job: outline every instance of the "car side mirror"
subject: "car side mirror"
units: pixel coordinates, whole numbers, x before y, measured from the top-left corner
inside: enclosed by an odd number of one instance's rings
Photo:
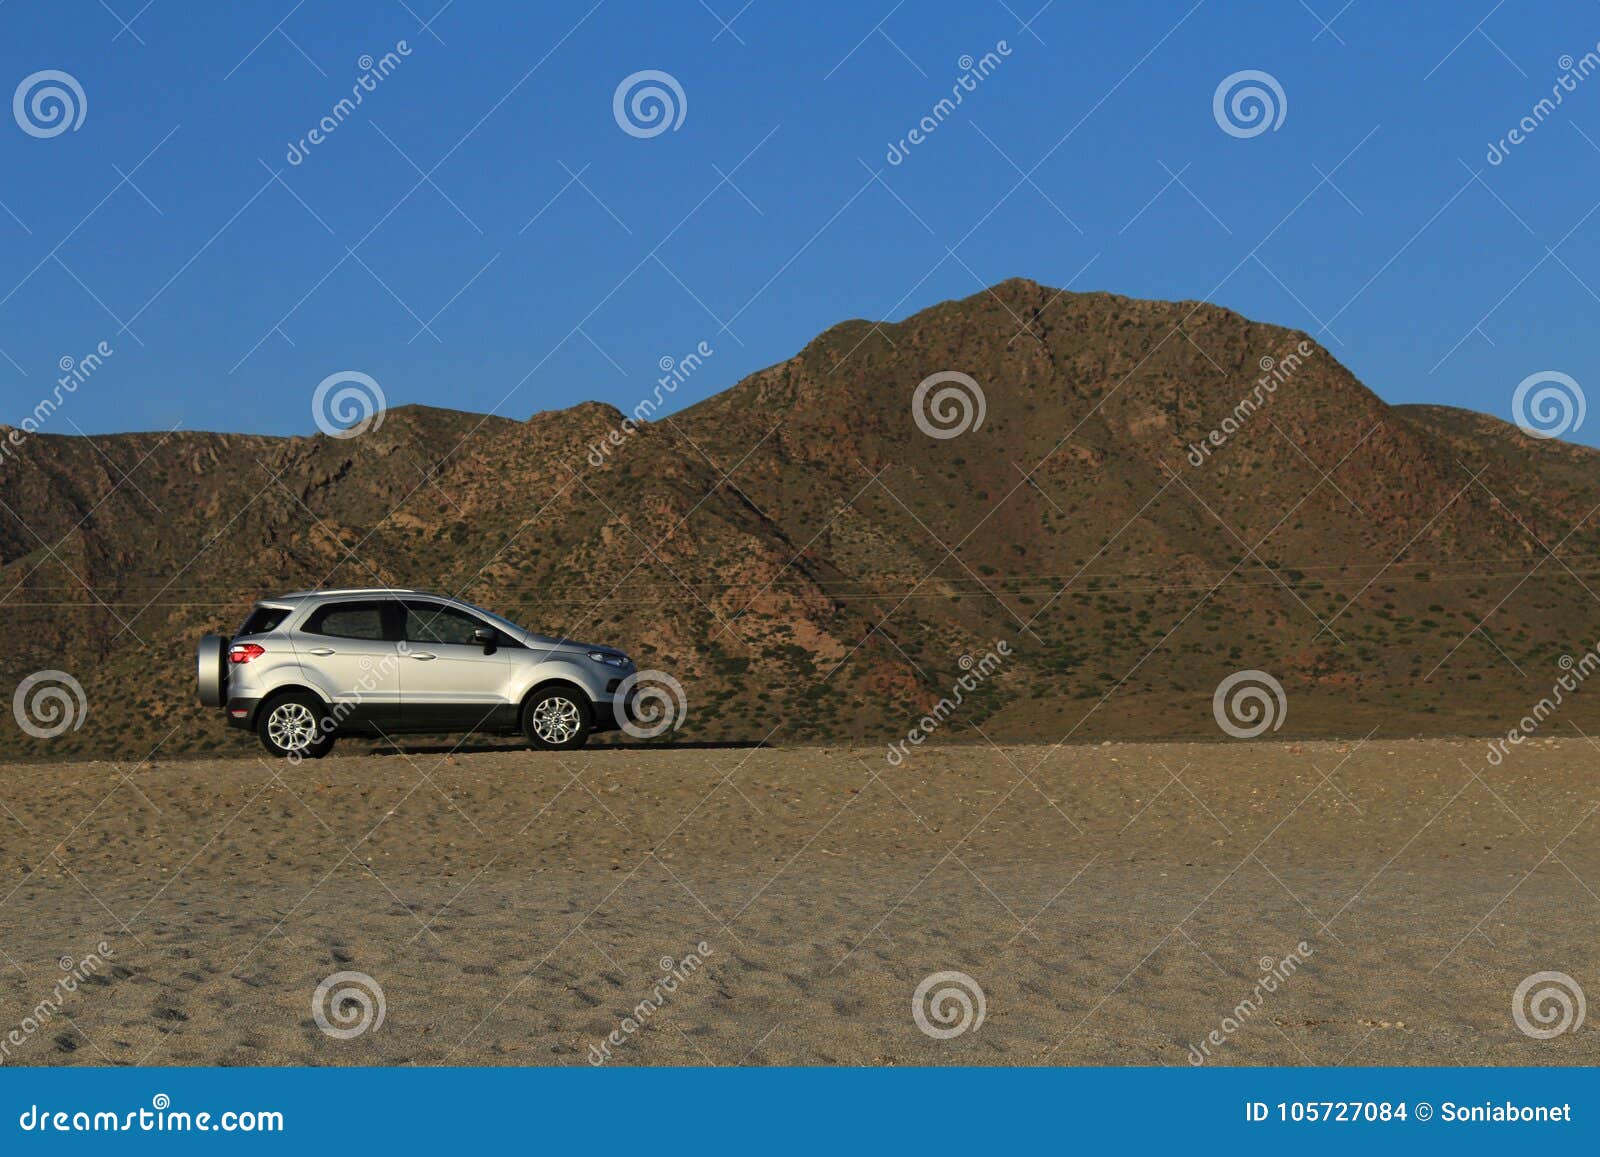
[[[488,628],[480,627],[474,629],[473,636],[474,642],[484,647],[485,654],[493,653],[496,646],[496,632]]]

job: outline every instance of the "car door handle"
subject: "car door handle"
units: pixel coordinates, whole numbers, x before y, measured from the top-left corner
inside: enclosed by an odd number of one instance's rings
[[[411,655],[411,657],[420,661],[431,661],[437,657],[431,653],[415,653]]]
[[[315,656],[328,656],[334,654],[333,648],[312,648],[308,653]]]

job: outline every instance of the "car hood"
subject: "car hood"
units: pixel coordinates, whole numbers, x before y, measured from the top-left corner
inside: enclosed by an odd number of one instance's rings
[[[614,646],[581,642],[569,639],[546,636],[530,631],[522,631],[521,638],[530,648],[564,653],[583,654],[592,651],[603,652],[607,654],[625,657],[625,653]]]

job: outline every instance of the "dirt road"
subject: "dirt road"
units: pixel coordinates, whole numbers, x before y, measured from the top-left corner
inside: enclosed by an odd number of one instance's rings
[[[1600,1064],[1600,1022],[1540,1040],[1518,1029],[1512,995],[1527,976],[1556,971],[1600,994],[1600,750],[1578,738],[1526,747],[1495,768],[1478,741],[920,748],[895,768],[880,747],[449,753],[444,748],[280,766],[254,760],[0,766],[0,1060],[13,1064],[1169,1064]],[[1529,996],[1531,1029],[1559,1025],[1560,1005]],[[366,992],[366,1008],[335,993]]]

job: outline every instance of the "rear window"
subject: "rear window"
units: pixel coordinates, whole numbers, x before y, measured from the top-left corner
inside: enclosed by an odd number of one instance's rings
[[[382,640],[386,638],[382,604],[375,602],[329,604],[315,611],[302,629],[308,633],[334,637],[365,640]]]
[[[252,611],[238,631],[238,635],[251,635],[271,632],[280,626],[290,613],[287,609],[263,606],[257,606]]]

